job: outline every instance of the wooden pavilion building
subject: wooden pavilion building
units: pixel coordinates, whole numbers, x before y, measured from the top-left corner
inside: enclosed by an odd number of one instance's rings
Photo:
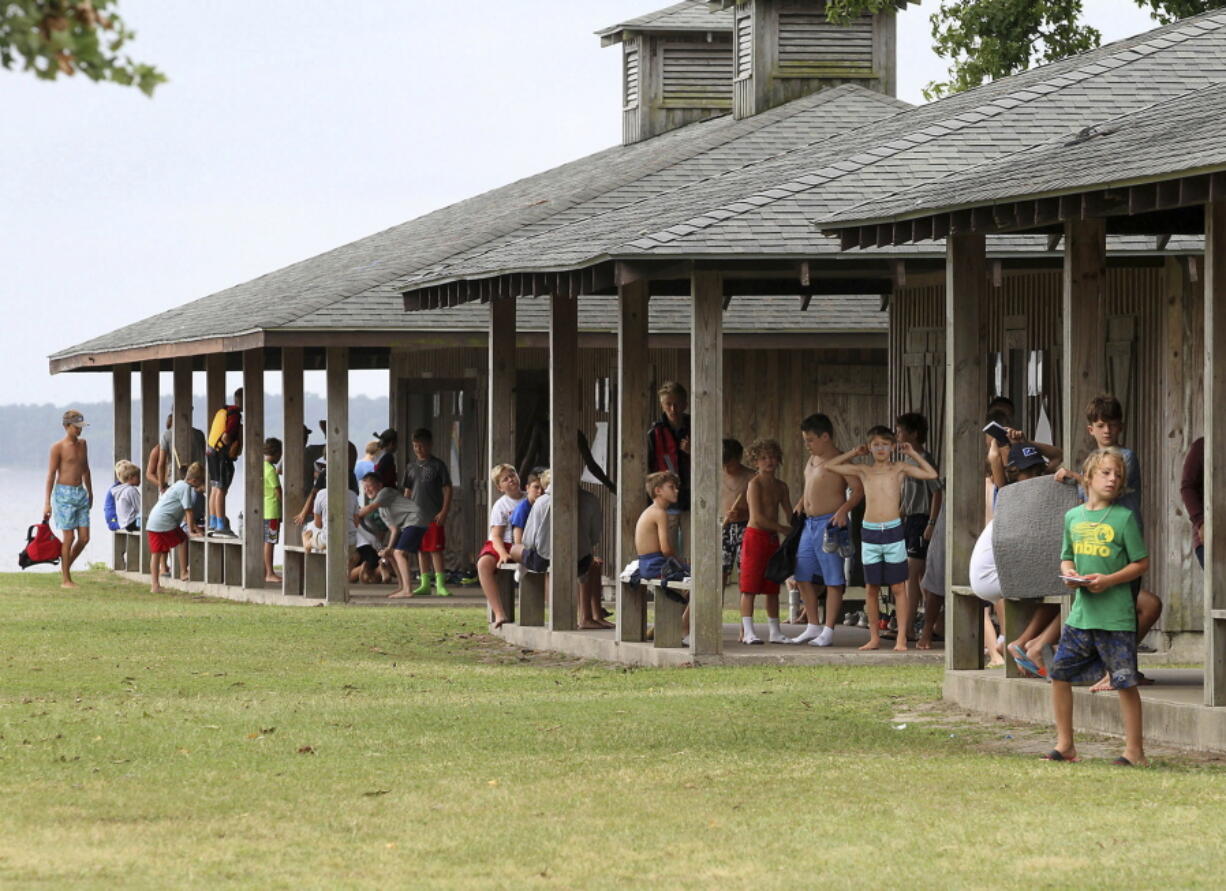
[[[559,487],[554,509],[556,561],[564,565],[574,545],[572,517],[581,468],[569,447],[600,385],[619,491],[610,563],[624,566],[640,501],[645,427],[654,406],[654,384],[668,377],[686,378],[692,393],[694,632],[685,660],[717,659],[721,649],[717,498],[721,437],[773,434],[791,447],[784,464],[798,469],[801,459],[793,432],[803,414],[822,410],[834,417],[841,443],[906,409],[944,417],[954,376],[947,375],[945,231],[929,242],[863,236],[854,246],[822,233],[816,221],[870,200],[1063,138],[1093,123],[1206,89],[1226,79],[1226,12],[1215,11],[917,108],[895,100],[892,13],[883,13],[842,28],[826,23],[821,0],[691,0],[599,32],[623,53],[623,145],[481,196],[54,356],[53,370],[119,370],[117,391],[133,362],[274,365],[308,365],[389,367],[394,391],[407,376],[474,382],[488,443],[482,466],[518,452],[527,416],[521,398],[530,371],[548,404],[549,453]],[[1198,306],[1202,244],[1196,233],[1139,234],[1123,230],[1108,235],[1106,378],[1128,407],[1131,444],[1144,456],[1185,445],[1197,421],[1194,409],[1170,446],[1163,421],[1197,364],[1181,352],[1182,376],[1149,374],[1179,334],[1163,310],[1169,301]],[[1056,439],[1079,403],[1066,397],[1066,332],[1060,316],[1064,252],[1053,232],[1003,231],[984,238],[987,303],[980,337],[988,381],[955,391],[976,414],[993,393],[1012,393],[1030,430],[1049,424]],[[1167,603],[1159,640],[1164,647],[1199,646],[1202,627],[1197,571],[1175,528],[1156,545],[1167,557],[1152,575]],[[569,579],[557,579],[550,624],[542,630],[508,626],[507,636],[560,650],[577,647]],[[641,637],[643,605],[635,591],[619,591],[618,632],[602,656],[653,662]],[[1171,501],[1172,470],[1149,460],[1145,485],[1148,514]],[[888,306],[889,344],[866,321]],[[344,427],[336,424],[328,454],[342,455]],[[328,388],[340,408],[343,371],[337,370]],[[481,493],[473,493],[473,524],[483,524]],[[941,455],[948,435],[938,426],[930,446]],[[327,596],[343,600],[343,584],[331,577]],[[717,71],[731,76],[731,90],[717,89]]]
[[[1080,459],[1090,448],[1077,409],[1107,386],[1112,377],[1111,308],[1120,278],[1106,247],[1111,233],[1143,234],[1163,241],[1178,236],[1203,237],[1203,256],[1169,263],[1152,314],[1163,348],[1138,362],[1137,375],[1156,381],[1164,401],[1138,420],[1162,433],[1140,457],[1148,471],[1177,482],[1192,438],[1204,431],[1204,571],[1200,602],[1188,591],[1176,606],[1203,623],[1203,674],[1191,671],[1145,691],[1147,737],[1226,751],[1226,542],[1223,537],[1226,497],[1219,484],[1226,473],[1226,420],[1216,401],[1226,390],[1226,289],[1226,91],[1220,81],[1126,114],[1094,113],[1083,128],[962,172],[924,182],[826,217],[821,225],[839,233],[844,246],[900,244],[944,236],[946,245],[947,452],[949,456],[947,565],[951,568],[947,696],[964,705],[1041,718],[1050,710],[1044,684],[1007,682],[997,674],[983,672],[978,602],[966,587],[970,552],[982,524],[978,404],[987,390],[988,365],[982,330],[1000,296],[991,292],[985,238],[1000,232],[1039,232],[1061,240],[1064,252],[1061,307],[1063,394],[1062,442]],[[1150,500],[1151,564],[1170,580],[1187,571],[1193,538],[1186,511],[1173,485],[1160,488],[1164,501]],[[1079,695],[1085,725],[1118,732],[1113,696],[1099,706],[1088,693]],[[1032,602],[1018,601],[1007,612],[1015,622],[1024,622]]]

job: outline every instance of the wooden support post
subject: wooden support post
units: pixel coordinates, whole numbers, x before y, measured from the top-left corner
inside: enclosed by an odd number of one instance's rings
[[[132,460],[132,388],[131,367],[125,363],[114,367],[112,387],[113,393],[113,445],[112,462],[116,463],[121,460]],[[135,570],[139,561],[139,550],[136,561],[128,564],[128,545],[130,537],[124,533],[113,534],[112,557],[112,568],[117,571],[129,569]],[[140,464],[139,455],[135,463]],[[108,473],[107,478],[114,479]]]
[[[243,352],[243,447],[244,459],[243,522],[241,532],[243,544],[242,587],[246,589],[257,589],[265,587],[263,554],[264,546],[264,461],[263,453],[264,431],[264,381],[265,361],[262,347]],[[227,584],[233,584],[233,580],[227,579]]]
[[[722,617],[723,603],[720,501],[723,422],[723,349],[722,336],[723,282],[721,274],[708,271],[695,271],[692,277],[690,498],[691,508],[691,538],[689,549],[691,560],[691,650],[696,655],[716,655],[722,651]]]
[[[389,414],[387,427],[397,430],[405,456],[409,454],[408,440],[411,434],[405,427],[407,394],[401,383],[408,375],[410,356],[408,349],[394,348],[389,352],[389,377],[388,388]]]
[[[304,442],[303,434],[304,414],[303,350],[299,348],[283,348],[282,353],[283,434],[282,483],[282,540],[286,546],[295,547],[302,545],[301,527],[289,521],[301,508],[306,496]],[[303,559],[290,557],[286,551],[282,569],[283,593],[296,595],[302,592]]]
[[[649,407],[654,403],[649,388],[648,336],[649,281],[642,280],[619,286],[618,371],[618,450],[616,526],[616,563],[612,573],[617,579],[622,568],[637,556],[634,537],[637,520],[646,504],[644,485],[646,473],[646,436]],[[630,585],[617,581],[616,640],[638,642],[645,640],[647,614],[646,591],[643,585]]]
[[[173,362],[173,443],[175,455],[167,456],[167,482],[173,482],[183,477],[182,469],[191,463],[192,439],[192,360],[188,358],[175,358]],[[175,461],[176,454],[179,460]]]
[[[552,475],[552,495],[550,516],[552,541],[549,628],[555,631],[570,631],[577,628],[578,501],[580,462],[577,445],[578,417],[578,341],[577,298],[556,295],[551,296],[551,316],[549,336],[550,400],[550,460]]]
[[[348,486],[348,444],[349,358],[348,349],[343,347],[328,347],[326,352],[327,370],[327,439],[326,443],[328,524],[327,529],[327,603],[345,603],[348,599],[348,529],[352,527],[352,517],[347,515],[346,509]]]
[[[1085,409],[1090,400],[1101,392],[1104,385],[1106,258],[1105,221],[1099,218],[1066,222],[1064,243],[1062,327],[1062,443],[1066,466],[1078,468],[1090,449],[1086,432]]]
[[[1205,264],[1204,276],[1205,340],[1204,407],[1205,429],[1204,458],[1204,525],[1205,677],[1204,693],[1206,706],[1226,706],[1226,619],[1216,617],[1226,614],[1214,611],[1226,609],[1226,533],[1217,541],[1218,520],[1226,532],[1226,410],[1218,409],[1217,400],[1226,397],[1226,201],[1207,202],[1205,209]]]
[[[143,361],[140,370],[141,396],[141,446],[139,463],[142,469],[141,500],[143,518],[147,519],[160,494],[156,486],[145,478],[144,471],[153,448],[158,445],[161,429],[159,363],[155,361]],[[146,573],[150,571],[150,553],[147,535],[141,535],[140,570]]]
[[[979,669],[983,667],[983,627],[981,602],[975,597],[955,592],[955,588],[969,585],[969,558],[983,525],[983,453],[982,416],[986,394],[984,321],[988,296],[985,240],[983,235],[963,233],[947,237],[946,284],[946,389],[945,446],[946,490],[943,508],[946,512],[946,569],[949,587],[946,592],[946,666],[948,670]]]
[[[516,302],[512,299],[496,299],[490,302],[489,322],[487,408],[488,412],[486,468],[491,468],[498,463],[516,463],[516,434],[515,389],[517,369],[516,348]],[[489,489],[487,504],[492,505],[501,496],[492,480],[488,485]]]

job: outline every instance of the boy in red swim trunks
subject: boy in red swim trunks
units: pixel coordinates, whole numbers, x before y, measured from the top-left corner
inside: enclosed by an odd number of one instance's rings
[[[750,466],[756,467],[757,473],[749,482],[747,492],[749,519],[742,543],[740,579],[742,628],[741,641],[752,646],[764,643],[757,635],[753,623],[755,595],[765,595],[769,627],[768,640],[774,644],[789,644],[793,641],[784,635],[780,626],[778,584],[765,578],[766,565],[779,547],[779,533],[788,534],[791,527],[779,521],[781,516],[788,517],[791,503],[787,485],[775,475],[782,461],[782,451],[778,441],[771,439],[757,439],[751,445],[747,455]]]

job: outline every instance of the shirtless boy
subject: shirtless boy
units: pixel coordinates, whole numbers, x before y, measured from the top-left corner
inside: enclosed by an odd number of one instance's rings
[[[900,516],[904,479],[934,480],[938,473],[909,441],[898,446],[893,430],[878,425],[868,431],[866,444],[836,457],[827,464],[827,469],[862,482],[866,498],[865,516],[861,529],[862,550],[870,640],[859,649],[870,650],[879,648],[879,598],[882,584],[890,587],[898,609],[898,632],[895,651],[907,650],[907,633],[914,615],[907,588],[908,567],[904,528]],[[871,465],[848,463],[854,458],[869,455],[874,459]],[[910,459],[916,463],[892,460],[896,453]]]
[[[780,625],[778,584],[766,578],[765,573],[768,563],[779,547],[779,534],[789,534],[792,528],[779,520],[790,515],[791,503],[787,485],[775,475],[782,461],[782,451],[778,442],[772,439],[759,439],[752,444],[749,451],[749,461],[758,471],[749,483],[747,491],[750,519],[744,534],[744,546],[740,578],[741,642],[751,645],[762,645],[753,624],[755,595],[765,595],[769,629],[769,641],[773,644],[789,644],[793,641],[784,635]]]
[[[749,509],[746,499],[749,482],[755,474],[742,463],[743,447],[737,439],[725,438],[723,442],[723,469],[721,475],[722,554],[723,584],[727,585],[729,575],[739,560],[744,533],[749,520]]]
[[[641,579],[659,578],[663,565],[668,558],[677,556],[670,528],[668,511],[677,503],[680,487],[680,478],[669,470],[650,474],[646,478],[645,489],[652,502],[641,514],[636,524],[635,544]]]
[[[801,424],[802,437],[810,456],[804,468],[805,483],[803,497],[796,507],[806,518],[798,549],[795,576],[800,588],[808,623],[805,631],[792,641],[821,647],[833,644],[834,625],[839,616],[846,584],[844,566],[845,552],[823,550],[828,530],[835,541],[839,530],[846,530],[850,513],[863,498],[863,488],[858,477],[847,479],[829,469],[828,463],[841,455],[833,440],[833,427],[829,418],[821,413],[808,416]],[[825,626],[814,624],[818,616],[818,587],[822,583],[826,588]]]
[[[66,434],[50,448],[43,513],[45,523],[50,517],[62,533],[61,575],[63,588],[78,588],[71,576],[71,567],[90,541],[90,510],[92,506],[92,481],[88,463],[88,452],[86,440],[80,438],[86,423],[80,411],[70,410],[63,415],[62,423]]]

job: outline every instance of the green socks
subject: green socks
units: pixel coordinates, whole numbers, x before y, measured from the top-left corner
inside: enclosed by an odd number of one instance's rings
[[[452,596],[450,591],[445,586],[445,573],[435,573],[435,579],[436,579],[434,592],[436,596],[447,597]]]
[[[431,573],[421,573],[421,581],[418,587],[414,589],[412,593],[415,595],[420,595],[429,593],[431,586]]]

